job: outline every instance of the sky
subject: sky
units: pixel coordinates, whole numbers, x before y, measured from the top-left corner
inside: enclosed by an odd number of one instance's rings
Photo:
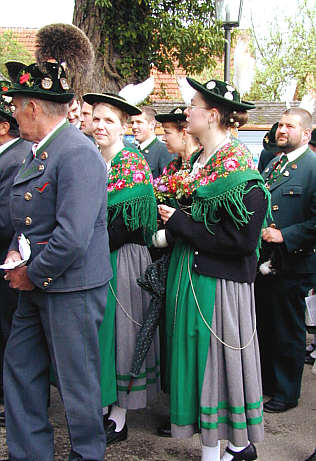
[[[19,0],[7,0],[5,8],[5,14],[2,12],[0,16],[0,27],[19,27],[38,28],[48,24],[57,23],[72,23],[73,10],[74,6],[74,0],[29,0],[25,1]]]
[[[67,23],[71,23],[73,14],[74,0],[28,0],[25,2],[21,0],[8,0],[5,7],[6,13],[0,15],[0,27],[22,27],[37,28],[48,24],[62,22]],[[250,12],[252,12],[254,21],[256,27],[263,29],[267,26],[267,22],[271,21],[275,15],[282,24],[284,16],[290,14],[295,14],[297,4],[297,0],[262,0],[244,0],[242,20],[241,26],[245,28],[250,25]]]

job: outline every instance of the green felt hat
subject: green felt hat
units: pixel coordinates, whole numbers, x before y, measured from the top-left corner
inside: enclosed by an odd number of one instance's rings
[[[187,108],[184,106],[179,106],[172,109],[169,113],[157,114],[155,117],[156,120],[161,123],[171,122],[186,121],[186,116],[183,111]]]
[[[17,122],[13,116],[12,109],[12,98],[8,96],[3,95],[4,92],[8,91],[8,89],[12,86],[11,82],[7,81],[0,81],[0,113],[1,117],[2,117],[9,122],[11,127],[13,128],[17,128],[18,126]]]
[[[201,84],[195,80],[191,78],[187,77],[188,83],[197,91],[201,93],[212,103],[212,102],[229,107],[233,110],[238,110],[243,111],[253,109],[256,107],[253,103],[240,100],[240,96],[237,90],[231,85],[229,83],[213,79],[203,84]]]
[[[314,129],[311,134],[311,138],[309,142],[309,144],[310,144],[316,147],[316,129]]]
[[[92,106],[95,103],[106,103],[116,107],[120,109],[129,115],[141,115],[141,110],[137,107],[133,105],[128,103],[124,98],[116,94],[110,93],[88,93],[83,96],[83,100]]]
[[[277,127],[278,129],[278,122],[274,123],[270,130],[266,133],[263,139],[263,145],[264,149],[265,149],[272,152],[278,152],[280,151],[280,147],[276,145],[276,138],[275,138]]]
[[[69,87],[66,77],[65,68],[64,64],[60,64],[56,62],[45,62],[28,65],[18,62],[7,62],[6,64],[12,83],[12,87],[4,94],[11,95],[23,95],[55,102],[66,103],[71,101],[74,97],[74,93]]]

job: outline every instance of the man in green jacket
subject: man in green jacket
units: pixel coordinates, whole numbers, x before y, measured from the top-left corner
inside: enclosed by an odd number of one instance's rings
[[[140,115],[133,116],[131,117],[132,131],[138,144],[138,148],[145,158],[148,163],[154,178],[155,178],[161,175],[164,167],[174,158],[168,151],[166,145],[158,139],[155,133],[156,120],[155,119],[156,111],[149,107],[145,106],[141,108],[142,112]]]
[[[266,276],[259,272],[255,286],[258,332],[261,354],[263,386],[265,394],[271,396],[270,400],[264,404],[264,411],[274,413],[282,412],[297,406],[301,388],[301,381],[304,364],[306,331],[305,330],[305,297],[309,289],[313,287],[316,267],[316,155],[307,147],[311,135],[312,119],[310,113],[300,108],[293,108],[286,111],[280,119],[276,133],[276,142],[282,153],[270,162],[262,174],[271,193],[272,218],[262,233],[263,244],[261,257],[270,271]]]

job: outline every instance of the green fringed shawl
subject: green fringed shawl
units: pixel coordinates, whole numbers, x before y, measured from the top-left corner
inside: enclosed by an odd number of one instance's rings
[[[143,228],[146,241],[151,241],[151,237],[157,228],[157,207],[152,185],[153,181],[150,169],[144,157],[134,148],[126,147],[116,155],[112,161],[108,181],[108,206],[109,224],[121,213],[125,224],[128,229],[132,231]]]
[[[254,188],[258,188],[262,190],[268,202],[266,218],[270,215],[271,211],[270,206],[271,201],[269,192],[266,188],[261,174],[255,168],[251,154],[247,148],[236,139],[234,137],[230,142],[226,144],[215,153],[201,172],[198,186],[194,192],[191,211],[193,220],[203,222],[208,231],[212,233],[211,225],[219,221],[218,210],[223,207],[231,217],[237,229],[248,223],[253,211],[248,211],[244,203],[244,196]],[[247,181],[255,181],[254,185],[246,190]],[[194,162],[200,153],[197,153],[192,160],[192,165]]]

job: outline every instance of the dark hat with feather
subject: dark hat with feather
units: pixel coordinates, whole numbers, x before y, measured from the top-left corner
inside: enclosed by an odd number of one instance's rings
[[[83,31],[77,27],[69,24],[58,23],[48,25],[41,28],[36,35],[36,48],[35,55],[38,63],[55,60],[58,64],[65,63],[65,67],[66,77],[69,81],[69,85],[76,90],[85,82],[88,82],[93,70],[94,62],[94,52],[91,42]]]
[[[137,107],[127,102],[126,99],[119,95],[111,93],[88,93],[83,96],[83,100],[91,105],[98,103],[106,103],[118,108],[129,115],[137,115],[141,114],[141,110]]]
[[[9,96],[22,95],[55,102],[64,103],[70,102],[74,98],[74,93],[70,90],[63,65],[55,62],[50,62],[34,63],[30,65],[26,65],[20,62],[7,62],[6,65],[10,77],[12,81],[12,85],[6,91],[1,93]]]
[[[186,108],[185,106],[178,106],[174,108],[168,113],[161,113],[156,115],[155,118],[157,121],[161,123],[172,122],[186,121],[186,116],[184,112]]]
[[[0,122],[2,121],[6,121],[10,123],[11,128],[17,129],[18,125],[14,117],[13,118],[12,107],[12,98],[9,96],[4,95],[3,93],[7,92],[12,85],[11,82],[2,80],[0,83]]]
[[[243,111],[248,110],[255,109],[255,104],[240,99],[240,95],[238,91],[231,85],[227,82],[222,81],[213,79],[206,82],[207,83],[202,84],[195,80],[191,78],[187,77],[187,81],[191,87],[192,87],[197,91],[203,94],[206,99],[210,104],[215,103],[228,107],[232,110],[236,110]]]
[[[6,94],[21,94],[31,96],[38,98],[58,102],[70,102],[74,96],[74,91],[69,87],[78,88],[83,79],[86,80],[93,67],[94,57],[93,49],[91,43],[85,34],[78,27],[68,24],[61,23],[48,25],[40,29],[36,36],[36,56],[37,62],[28,66],[18,62],[7,64],[10,77],[13,82],[13,87]]]
[[[263,139],[263,148],[267,150],[275,153],[280,151],[280,147],[276,145],[276,138],[275,138],[277,127],[278,129],[278,122],[274,123],[270,130],[266,133]]]

